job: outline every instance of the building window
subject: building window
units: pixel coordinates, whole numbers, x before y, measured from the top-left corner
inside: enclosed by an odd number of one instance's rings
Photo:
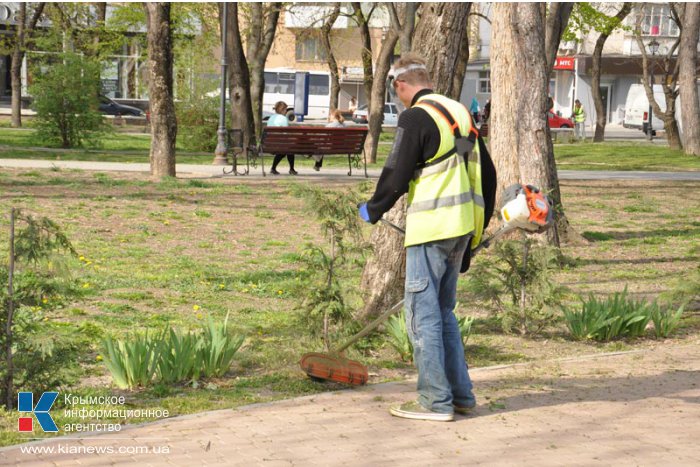
[[[491,93],[490,75],[490,71],[480,71],[479,74],[477,86],[477,92],[487,94]]]
[[[296,61],[322,61],[326,60],[326,55],[318,37],[300,37],[299,35],[296,39]]]
[[[311,74],[309,77],[309,94],[312,95],[328,96],[330,92],[329,85],[329,75],[317,75]]]
[[[675,37],[679,35],[679,28],[672,18],[669,5],[647,5],[644,11],[644,17],[641,26],[643,36],[644,35],[655,36],[671,36]]]

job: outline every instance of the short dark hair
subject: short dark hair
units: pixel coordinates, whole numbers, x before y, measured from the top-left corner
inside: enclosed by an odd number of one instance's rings
[[[287,104],[283,101],[278,101],[274,106],[274,108],[275,112],[279,114],[283,114],[286,109],[288,108]]]

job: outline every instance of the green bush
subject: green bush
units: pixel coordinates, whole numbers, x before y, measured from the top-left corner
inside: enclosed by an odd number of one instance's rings
[[[663,310],[656,306],[652,311],[651,318],[654,324],[655,337],[660,338],[664,338],[668,337],[676,330],[680,323],[680,319],[685,308],[682,306],[675,311],[669,310]]]
[[[392,316],[388,319],[386,327],[386,332],[388,336],[388,342],[399,354],[402,361],[410,363],[413,359],[413,348],[407,332],[405,312],[402,310],[400,314]]]
[[[35,72],[35,80],[29,89],[37,115],[36,121],[37,135],[40,140],[50,144],[59,144],[65,148],[87,145],[94,146],[98,144],[98,140],[108,129],[99,110],[98,92],[100,88],[100,65],[75,54],[63,54],[59,59],[49,63],[44,74],[39,67]]]
[[[244,336],[232,335],[228,330],[228,315],[222,323],[217,323],[210,317],[199,332],[184,331],[167,328],[159,334],[134,334],[122,340],[115,340],[110,337],[105,338],[102,343],[105,364],[110,372],[116,385],[123,389],[149,386],[153,383],[170,384],[188,381],[198,381],[201,377],[210,378],[223,376],[230,367],[234,357],[244,341]]]
[[[403,309],[400,314],[392,316],[388,319],[386,327],[386,333],[388,337],[388,342],[399,354],[402,361],[411,363],[413,359],[413,347],[410,341],[407,330],[405,312]],[[472,326],[474,319],[473,317],[458,317],[457,322],[463,345],[466,348],[467,343],[471,334]]]
[[[565,290],[554,281],[553,274],[559,267],[559,249],[537,245],[530,239],[517,240],[503,241],[496,245],[491,255],[480,257],[474,263],[468,277],[468,291],[477,299],[482,301],[490,312],[496,316],[505,332],[517,331],[521,334],[537,334],[554,319],[554,310],[558,308]]]
[[[192,151],[212,152],[216,149],[217,143],[217,134],[219,123],[219,98],[201,97],[181,102],[176,105],[179,138],[178,140],[182,145],[185,150]]]
[[[332,341],[347,330],[352,320],[352,307],[348,297],[356,293],[356,287],[349,287],[343,284],[352,277],[353,267],[362,264],[365,245],[362,235],[361,221],[357,213],[356,205],[366,197],[358,190],[329,190],[308,185],[293,185],[292,192],[304,200],[306,207],[319,222],[328,243],[326,249],[309,243],[300,258],[311,273],[309,280],[304,283],[299,307],[302,311],[301,320],[313,336],[321,336],[327,352],[330,350]],[[361,185],[360,190],[365,189],[365,185]]]
[[[59,307],[82,294],[75,280],[68,271],[68,256],[77,255],[70,242],[57,224],[45,217],[37,218],[13,208],[15,228],[13,264],[0,262],[0,362],[0,400],[4,403],[8,400],[7,395],[15,394],[17,389],[45,390],[58,388],[75,382],[81,359],[95,334],[92,328],[50,321],[46,312]],[[11,289],[8,284],[11,270],[13,279]],[[12,365],[4,365],[8,358],[12,361]],[[12,349],[8,356],[8,346]]]
[[[647,324],[649,323],[655,310],[659,310],[656,303],[648,303],[643,300],[634,300],[628,296],[627,288],[622,292],[599,300],[591,294],[587,300],[581,300],[581,307],[578,311],[564,307],[563,310],[567,326],[573,337],[577,339],[591,339],[599,341],[608,341],[621,337],[638,337],[645,334]]]

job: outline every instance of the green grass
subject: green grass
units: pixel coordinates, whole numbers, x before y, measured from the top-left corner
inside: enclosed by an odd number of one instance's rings
[[[92,325],[117,338],[138,330],[160,330],[167,326],[196,329],[208,315],[221,319],[229,313],[233,332],[247,337],[227,376],[203,382],[197,389],[187,384],[125,392],[130,407],[168,408],[172,415],[231,407],[330,390],[338,387],[309,380],[298,367],[299,358],[306,352],[322,349],[301,322],[298,308],[312,274],[300,260],[306,241],[324,246],[320,229],[285,185],[275,180],[262,181],[241,177],[227,180],[150,182],[146,174],[92,173],[62,170],[7,170],[0,171],[0,205],[19,207],[49,217],[62,226],[82,257],[69,262],[70,270],[78,280],[85,297],[47,313],[50,322]],[[697,193],[698,183],[562,182],[562,189],[570,221],[591,243],[566,248],[565,255],[577,260],[557,278],[577,293],[619,291],[629,281],[630,292],[656,294],[683,280],[700,255],[700,208],[687,193]],[[570,356],[606,348],[567,341],[558,323],[553,323],[547,343],[502,334],[500,327],[471,299],[463,278],[457,287],[461,315],[478,316],[466,353],[473,367],[529,361],[550,356]],[[401,378],[412,368],[400,363],[379,332],[349,351],[348,357],[364,362],[383,380]],[[82,351],[82,385],[58,389],[76,394],[115,394],[103,364],[98,361],[100,339],[93,339]],[[16,413],[0,412],[0,446],[20,442]],[[357,290],[360,282],[360,267],[345,265],[344,285]],[[0,258],[7,258],[8,216],[0,214]],[[700,329],[700,320],[690,315],[681,322],[685,333]],[[604,225],[599,212],[612,215],[618,227]],[[655,206],[655,211],[623,210],[625,206]]]
[[[580,170],[606,170],[681,171],[700,171],[700,158],[686,155],[681,151],[673,150],[662,144],[623,142],[606,142],[602,143],[558,144],[554,146],[555,157],[559,169]]]
[[[35,130],[29,128],[17,129],[0,127],[0,145],[9,147],[0,151],[0,158],[14,159],[43,160],[98,161],[125,163],[149,163],[150,135],[146,134],[134,134],[114,133],[104,137],[99,148],[81,148],[65,149],[47,146],[36,140]],[[178,142],[177,155],[177,162],[183,164],[212,164],[213,154],[185,151]],[[380,140],[386,144],[380,144],[378,154],[378,160],[376,164],[368,164],[368,167],[382,167],[389,150],[393,134],[385,132],[381,136]],[[347,168],[347,157],[325,157],[324,167]],[[315,159],[299,156],[296,159],[296,165],[300,167],[311,168]],[[269,169],[272,159],[271,155],[265,155],[265,166]],[[280,167],[286,170],[286,159]],[[353,166],[353,171],[362,169],[358,167]]]

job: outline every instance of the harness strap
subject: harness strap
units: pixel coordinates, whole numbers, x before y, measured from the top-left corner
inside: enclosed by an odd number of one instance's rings
[[[447,108],[437,101],[429,99],[419,100],[418,105],[424,105],[430,107],[443,117],[448,124],[455,138],[455,140],[463,138],[459,129],[459,125],[453,117]],[[466,139],[468,144],[464,147],[465,155],[471,153],[471,152],[479,135],[471,116],[469,116],[471,122],[469,134]],[[446,153],[440,157],[419,165],[418,169],[437,164],[457,153],[457,147],[456,145]]]

